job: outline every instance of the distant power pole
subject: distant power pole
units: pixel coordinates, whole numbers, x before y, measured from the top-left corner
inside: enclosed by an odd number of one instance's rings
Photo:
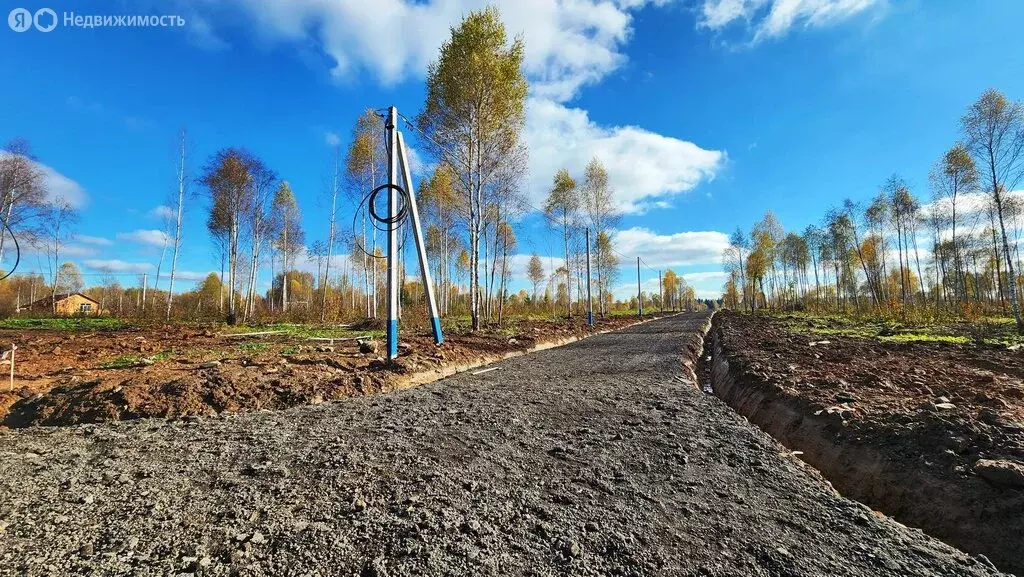
[[[591,270],[590,247],[590,241],[589,226],[586,230],[585,240],[586,244],[586,264],[587,286],[587,298],[588,302],[587,309],[588,326],[593,326],[593,309],[591,285]]]
[[[144,312],[146,304],[146,296],[148,281],[148,273],[143,273],[143,281],[141,303],[141,311]]]
[[[659,312],[662,312],[664,308],[664,295],[662,287],[662,271],[659,271]]]
[[[638,316],[642,318],[643,312],[642,296],[641,283],[641,272],[640,268],[641,264],[641,260],[639,256],[637,258],[637,272],[638,294]]]

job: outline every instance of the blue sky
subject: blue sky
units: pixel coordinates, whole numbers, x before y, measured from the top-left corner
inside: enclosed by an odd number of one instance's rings
[[[531,149],[530,172],[522,186],[538,206],[556,170],[564,166],[578,175],[594,154],[607,164],[620,204],[628,211],[618,233],[618,250],[631,258],[640,255],[652,268],[682,271],[704,297],[721,293],[720,255],[726,234],[738,225],[747,229],[770,207],[787,228],[802,229],[844,198],[867,199],[894,170],[906,176],[918,196],[927,197],[927,169],[956,139],[960,114],[987,87],[996,87],[1015,99],[1024,98],[1024,54],[1014,42],[1024,7],[1019,1],[891,0],[619,0],[615,2],[524,0],[498,3],[511,33],[522,33],[527,47],[526,70],[532,84],[525,138]],[[152,213],[172,192],[175,134],[182,125],[189,129],[194,170],[221,146],[245,146],[291,183],[303,211],[308,241],[327,237],[326,181],[332,134],[346,142],[355,118],[364,108],[394,105],[411,117],[423,106],[425,69],[460,16],[486,4],[475,0],[422,1],[276,0],[67,2],[19,3],[32,11],[45,7],[81,15],[181,14],[185,27],[79,29],[61,25],[51,32],[0,30],[0,140],[26,137],[60,189],[78,202],[83,216],[67,254],[89,274],[105,266],[125,273],[123,284],[134,283],[134,272],[154,272],[160,249],[151,244],[162,224]],[[204,227],[206,204],[199,195],[187,214],[180,269],[191,279],[220,267]],[[558,254],[557,242],[534,214],[519,223],[520,253]],[[634,268],[626,267],[618,294],[627,295]],[[31,255],[21,271],[44,269]],[[656,287],[656,274],[644,268],[644,282]]]

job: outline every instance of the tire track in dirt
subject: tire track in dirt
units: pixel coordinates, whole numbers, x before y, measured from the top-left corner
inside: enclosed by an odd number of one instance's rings
[[[18,575],[102,573],[152,575],[182,572],[203,575],[786,575],[998,575],[989,565],[836,495],[816,473],[722,403],[679,378],[700,351],[699,332],[708,315],[690,314],[658,320],[498,364],[499,370],[477,375],[464,374],[409,390],[286,410],[177,422],[150,420],[48,429],[34,428],[0,433],[0,566]]]

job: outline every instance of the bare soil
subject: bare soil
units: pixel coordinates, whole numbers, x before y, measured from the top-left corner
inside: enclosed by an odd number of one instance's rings
[[[715,398],[693,387],[691,371],[709,315],[693,314],[665,318],[497,364],[486,374],[467,373],[410,389],[270,412],[249,412],[181,420],[151,419],[73,426],[0,430],[0,567],[11,575],[384,576],[441,575],[764,577],[850,576],[952,577],[1001,575],[985,559],[971,556],[836,494],[809,466]]]
[[[167,325],[92,332],[45,330],[0,330],[0,342],[17,344],[14,390],[0,378],[0,426],[65,425],[154,417],[207,416],[227,412],[283,408],[393,390],[426,373],[499,359],[510,353],[526,351],[543,344],[560,342],[635,323],[636,317],[597,318],[592,329],[580,319],[558,322],[518,320],[510,327],[467,334],[447,334],[443,345],[436,345],[429,334],[402,332],[399,359],[392,364],[383,359],[383,341],[376,341],[377,352],[363,353],[356,340],[316,341],[292,333],[239,338],[212,328]]]
[[[841,492],[966,550],[989,555],[997,564],[1024,575],[1020,535],[1024,533],[1024,488],[979,477],[978,464],[997,460],[1011,468],[1024,460],[1024,352],[994,345],[923,342],[891,343],[872,339],[803,333],[799,321],[724,313],[715,316],[712,381],[716,393],[738,410],[823,472]]]

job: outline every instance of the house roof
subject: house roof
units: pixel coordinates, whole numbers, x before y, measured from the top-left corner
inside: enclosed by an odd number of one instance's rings
[[[79,296],[99,306],[99,302],[79,292],[75,292],[73,293],[67,293],[54,295],[49,295],[33,302],[28,305],[29,307],[42,306],[52,306],[55,301],[58,302],[62,301],[72,296]]]

